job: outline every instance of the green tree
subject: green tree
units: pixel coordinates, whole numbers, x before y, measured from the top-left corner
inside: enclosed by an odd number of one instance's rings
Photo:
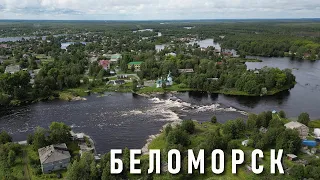
[[[8,159],[7,157],[8,161],[8,165],[10,166],[13,166],[15,162],[16,157],[16,153],[12,150],[10,150],[8,154]]]
[[[298,179],[303,179],[304,177],[304,166],[302,165],[294,165],[290,170],[290,175],[295,178]]]
[[[4,144],[10,142],[12,142],[12,138],[6,131],[2,131],[0,134],[0,144]]]
[[[191,120],[184,120],[181,125],[181,128],[190,134],[193,134],[195,130],[195,125],[193,121]]]
[[[44,128],[38,127],[37,127],[34,133],[33,138],[33,146],[35,150],[36,148],[36,150],[40,148],[45,147],[47,145],[46,134],[46,130]]]
[[[137,88],[138,84],[138,82],[135,78],[132,83],[132,90],[133,92],[137,92],[138,90],[138,86]]]
[[[256,120],[257,122],[257,115],[252,113],[251,112],[248,116],[247,125],[247,129],[250,130],[255,130],[253,129],[257,128],[256,122],[257,124]]]
[[[282,118],[286,118],[286,115],[284,111],[282,110],[279,112],[279,116]]]
[[[308,126],[309,122],[310,122],[310,118],[308,113],[304,112],[300,114],[298,118],[298,122],[299,122],[307,126]]]
[[[215,116],[214,115],[211,119],[211,123],[213,123],[213,124],[217,123],[217,117]]]
[[[185,146],[189,145],[190,141],[189,140],[189,136],[186,131],[181,130],[183,129],[177,128],[169,132],[168,137],[167,135],[167,140],[168,144],[178,145],[181,144],[179,145]]]
[[[50,135],[49,136],[49,140],[51,144],[66,143],[70,142],[71,138],[71,133],[70,135],[71,128],[65,124],[63,123],[56,122],[52,122],[49,128]]]
[[[276,149],[283,149],[285,153],[289,154],[290,153],[294,154],[298,152],[300,150],[301,146],[301,140],[297,131],[289,129],[287,129],[284,131],[277,137],[276,142]]]

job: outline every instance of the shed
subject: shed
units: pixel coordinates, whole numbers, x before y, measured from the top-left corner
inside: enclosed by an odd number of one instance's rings
[[[287,154],[287,158],[291,161],[293,161],[297,159],[297,156],[293,154]]]
[[[243,141],[242,142],[243,147],[244,146],[248,146],[249,140],[245,140]]]

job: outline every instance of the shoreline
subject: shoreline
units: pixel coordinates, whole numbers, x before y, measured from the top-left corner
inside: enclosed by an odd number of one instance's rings
[[[272,90],[268,92],[268,93],[264,95],[259,94],[249,94],[245,92],[241,91],[225,90],[220,90],[212,92],[193,89],[170,90],[158,91],[141,92],[123,91],[108,91],[108,90],[100,92],[96,91],[91,91],[87,92],[87,90],[82,92],[77,93],[74,96],[72,91],[71,93],[70,90],[63,91],[59,92],[59,96],[56,97],[52,96],[45,99],[28,100],[22,101],[17,102],[19,103],[13,104],[1,105],[0,108],[4,108],[21,107],[19,106],[34,104],[40,102],[46,102],[54,100],[59,100],[72,102],[73,101],[86,101],[88,96],[92,94],[101,94],[114,92],[117,93],[132,93],[140,96],[147,97],[152,97],[157,95],[161,95],[169,93],[174,94],[181,92],[205,92],[209,94],[220,94],[230,96],[238,96],[255,97],[272,96],[282,92],[285,91],[292,89],[297,82],[296,81],[293,85],[287,86],[281,89]],[[15,101],[17,100],[13,100],[11,101]]]
[[[165,128],[169,125],[173,126],[171,127],[176,127],[176,126],[181,124],[182,122],[182,121],[180,118],[178,121],[174,121],[167,123],[160,128],[159,133],[151,135],[149,135],[149,136],[146,140],[146,144],[141,148],[142,152],[141,156],[142,155],[148,155],[149,153],[149,146],[153,140],[160,136],[163,132]]]

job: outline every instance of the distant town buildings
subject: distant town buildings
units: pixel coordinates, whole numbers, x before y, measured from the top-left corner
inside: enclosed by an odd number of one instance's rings
[[[123,80],[111,80],[107,83],[110,85],[115,85],[113,86],[125,84],[125,81]]]
[[[181,73],[192,73],[195,71],[192,69],[178,69],[178,72]]]
[[[299,135],[301,139],[306,139],[307,135],[308,137],[309,128],[305,125],[301,123],[294,121],[292,121],[284,125],[287,129],[292,129],[298,131]]]
[[[176,57],[176,53],[171,52],[171,53],[164,54],[166,55],[164,56],[171,56]]]
[[[69,166],[71,156],[65,143],[62,144],[52,145],[41,148],[38,150],[41,166],[42,172],[45,173],[51,173],[51,172],[67,168],[68,164]]]
[[[14,74],[15,73],[20,71],[21,69],[19,65],[10,65],[6,67],[5,72],[6,73]]]

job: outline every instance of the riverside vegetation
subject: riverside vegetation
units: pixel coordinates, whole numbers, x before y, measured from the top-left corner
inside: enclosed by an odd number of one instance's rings
[[[200,123],[195,121],[189,120],[182,121],[180,125],[175,126],[167,125],[162,133],[149,144],[149,149],[161,149],[162,170],[161,174],[148,174],[149,163],[149,159],[148,155],[143,155],[139,157],[141,161],[140,167],[142,171],[142,175],[130,175],[129,171],[130,157],[129,150],[125,148],[121,158],[124,164],[124,171],[119,175],[114,175],[110,174],[110,153],[104,154],[99,162],[94,161],[93,154],[85,153],[80,157],[78,156],[79,148],[73,143],[69,132],[70,128],[62,123],[52,123],[48,130],[38,127],[33,134],[28,136],[28,145],[23,146],[11,142],[11,137],[5,132],[0,132],[0,175],[1,179],[21,179],[28,176],[34,179],[56,179],[56,174],[62,174],[63,177],[69,180],[84,179],[89,179],[96,180],[101,179],[105,180],[110,179],[219,179],[286,179],[291,180],[307,178],[319,179],[320,160],[311,155],[306,154],[300,151],[301,145],[301,140],[297,131],[284,128],[284,124],[291,120],[285,118],[285,113],[273,114],[269,111],[258,114],[249,114],[247,122],[241,119],[231,120],[223,124],[218,123],[215,117],[210,121]],[[61,143],[66,142],[73,159],[67,170],[45,175],[41,174],[37,152],[37,148],[54,143]],[[204,149],[207,157],[205,164],[206,169],[204,174],[200,174],[196,169],[193,174],[187,174],[187,160],[186,153],[182,153],[182,169],[180,173],[176,175],[171,175],[166,171],[167,153],[171,149],[177,149],[181,152],[186,152],[187,149],[192,149],[196,155],[200,149]],[[220,175],[213,175],[211,169],[210,152],[215,149],[222,149],[226,155],[226,165],[225,172]],[[283,158],[283,165],[285,170],[285,174],[270,174],[270,156],[269,149],[284,149]],[[265,157],[259,160],[259,164],[264,165],[264,171],[261,175],[256,175],[249,170],[251,163],[250,155],[253,149],[260,149],[264,151]],[[239,149],[243,150],[246,155],[245,162],[238,169],[238,174],[231,174],[231,160],[230,153],[232,149]],[[311,121],[307,113],[302,113],[298,119],[299,122],[306,123],[311,128],[320,128],[319,121]],[[307,166],[301,165],[299,161],[289,161],[285,156],[290,153],[294,153],[302,160],[307,160]],[[241,142],[248,139],[248,146],[243,146]],[[262,126],[266,131],[261,130]]]

